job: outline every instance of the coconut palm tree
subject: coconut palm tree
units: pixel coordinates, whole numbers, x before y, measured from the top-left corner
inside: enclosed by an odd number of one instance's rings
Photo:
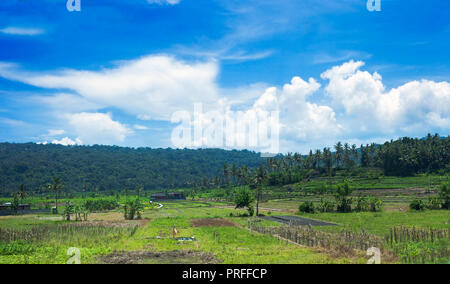
[[[256,171],[254,179],[254,183],[256,187],[257,192],[256,201],[256,216],[259,216],[259,203],[261,199],[262,192],[266,177],[266,173],[263,166],[260,166]]]
[[[21,184],[19,187],[19,189],[17,193],[17,196],[20,200],[21,205],[22,204],[24,199],[28,196],[27,191],[26,193],[26,188],[25,184]]]
[[[49,190],[55,194],[55,202],[56,214],[58,211],[58,193],[61,191],[64,186],[60,178],[58,177],[54,177],[53,182],[53,184],[48,184],[47,187]]]

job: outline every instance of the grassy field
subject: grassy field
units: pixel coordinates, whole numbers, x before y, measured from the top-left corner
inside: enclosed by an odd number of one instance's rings
[[[101,256],[110,255],[119,252],[123,255],[116,256],[121,261],[149,263],[182,263],[186,261],[196,263],[203,263],[205,258],[210,262],[239,264],[240,263],[342,263],[359,261],[342,258],[336,259],[316,250],[282,242],[271,236],[253,233],[240,225],[247,222],[246,218],[229,217],[231,212],[236,213],[236,210],[224,208],[222,203],[187,201],[165,203],[163,208],[145,211],[142,221],[125,221],[120,213],[116,211],[92,214],[87,222],[80,223],[63,221],[59,218],[51,215],[33,216],[20,216],[0,217],[0,240],[5,234],[5,230],[24,231],[35,230],[34,235],[25,240],[10,242],[2,239],[0,249],[0,263],[64,263],[68,260],[67,248],[76,247],[80,249],[82,263],[95,263],[102,262]],[[186,256],[181,253],[164,257],[150,257],[141,259],[132,254],[128,255],[124,252],[146,252],[168,252],[179,251],[192,252],[192,256]],[[196,241],[181,242],[172,239],[173,226],[178,232],[178,237],[195,237]],[[200,219],[211,220],[206,226],[194,226],[191,221]],[[228,220],[229,224],[223,225],[220,220]],[[39,228],[44,228],[50,232],[39,232]]]
[[[257,218],[237,217],[247,212],[243,209],[235,209],[231,202],[211,200],[208,192],[198,195],[195,200],[164,202],[163,207],[158,209],[147,206],[140,220],[125,220],[121,208],[90,214],[87,222],[65,221],[58,215],[47,214],[0,217],[0,263],[66,263],[71,256],[67,254],[69,248],[79,248],[82,263],[222,263],[227,264],[328,263],[367,263],[365,250],[350,246],[356,242],[373,242],[384,247],[383,242],[392,232],[393,228],[399,228],[414,237],[421,235],[424,239],[411,241],[403,239],[384,248],[385,260],[390,263],[405,262],[448,263],[450,259],[448,233],[450,229],[450,215],[448,210],[428,210],[417,212],[409,211],[409,203],[414,199],[426,200],[436,194],[436,187],[426,187],[446,178],[440,177],[417,176],[410,178],[375,178],[371,177],[348,179],[354,190],[352,196],[370,195],[380,197],[384,203],[382,212],[324,213],[307,214],[298,212],[299,204],[305,201],[319,202],[321,198],[332,198],[332,195],[318,194],[304,188],[320,188],[326,180],[320,178],[297,185],[268,188],[265,194],[272,197],[260,204],[260,212],[266,216],[286,215],[330,222],[338,226],[320,226],[309,229],[292,227],[276,222]],[[33,208],[40,208],[54,199],[30,197],[25,201],[31,203]],[[61,213],[64,209],[65,201],[82,202],[82,198],[63,198],[59,200]],[[106,197],[122,203],[130,196]],[[175,237],[195,238],[194,241],[174,239],[173,228],[179,233]],[[429,254],[431,259],[419,259],[424,254]],[[334,184],[344,177],[334,177]],[[0,202],[6,202],[11,200],[3,197]],[[324,240],[328,246],[321,245]],[[440,233],[445,236],[436,238]],[[255,230],[254,223],[259,229]]]

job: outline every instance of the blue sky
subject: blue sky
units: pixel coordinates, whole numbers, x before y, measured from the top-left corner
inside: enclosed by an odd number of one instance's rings
[[[104,144],[128,146],[172,147],[171,134],[177,124],[170,121],[175,111],[192,111],[194,103],[203,103],[207,110],[223,109],[268,112],[275,103],[280,109],[280,151],[307,151],[311,148],[329,146],[339,140],[357,144],[406,136],[422,137],[430,132],[448,136],[450,128],[450,5],[447,1],[411,1],[381,0],[382,12],[368,12],[365,0],[284,1],[182,0],[161,1],[139,0],[81,0],[82,12],[68,12],[65,0],[20,1],[4,0],[0,2],[0,141],[17,142],[50,142],[68,144]]]

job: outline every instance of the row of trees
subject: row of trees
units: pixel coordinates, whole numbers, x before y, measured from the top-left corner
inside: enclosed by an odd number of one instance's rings
[[[331,175],[334,170],[352,170],[358,168],[379,168],[383,170],[385,175],[402,176],[409,176],[419,173],[428,173],[441,171],[448,172],[450,168],[450,137],[442,138],[437,134],[433,136],[429,134],[425,139],[402,138],[379,145],[374,143],[360,146],[339,142],[332,148],[312,150],[305,156],[298,153],[282,155],[272,158],[268,158],[264,166],[264,172],[268,174],[268,185],[280,185],[298,182],[314,174],[320,174]],[[204,180],[203,187],[251,184],[257,170],[244,166],[240,167],[233,165],[224,164],[221,178],[217,177],[213,180]]]

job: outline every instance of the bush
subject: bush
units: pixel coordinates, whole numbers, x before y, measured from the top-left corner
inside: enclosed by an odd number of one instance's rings
[[[366,197],[359,196],[356,200],[356,205],[355,210],[358,212],[366,212],[370,210],[370,206],[368,198]]]
[[[368,198],[369,206],[369,211],[372,212],[378,212],[382,210],[383,202],[380,198],[370,197]]]
[[[409,204],[411,210],[422,211],[425,209],[426,205],[422,200],[413,200],[410,204],[410,206]]]
[[[299,212],[306,213],[314,213],[315,211],[314,204],[311,202],[302,202],[304,203],[300,204],[299,208]]]
[[[440,209],[442,205],[442,202],[440,198],[436,197],[430,197],[427,202],[426,204],[426,208],[432,210]]]
[[[352,204],[353,200],[350,196],[352,192],[352,190],[349,185],[347,181],[345,183],[338,185],[336,189],[335,196],[337,204],[337,211],[343,213],[347,213],[352,211]]]
[[[332,200],[321,199],[319,204],[318,206],[318,210],[323,213],[329,212],[333,212],[334,211],[336,207],[336,203]]]
[[[441,201],[441,203],[442,209],[446,209],[449,210],[450,208],[450,184],[448,183],[444,183],[440,186],[439,193],[439,197]]]
[[[68,201],[67,201],[65,205],[65,207],[63,213],[63,218],[64,216],[65,220],[70,221],[71,219],[71,215],[75,213],[75,208],[73,204]]]
[[[105,198],[101,199],[92,199],[86,200],[86,201],[84,205],[86,209],[90,212],[98,212],[111,210],[115,209],[119,207],[119,205],[115,199],[109,198]]]
[[[248,212],[250,216],[254,216],[254,209],[252,205],[250,205],[254,202],[254,198],[253,195],[248,189],[244,188],[237,191],[234,198],[234,202],[236,206],[235,208],[237,209],[239,208],[243,208],[247,207]]]
[[[142,213],[144,209],[144,205],[139,198],[134,199],[136,200],[131,200],[126,202],[124,206],[124,216],[126,220],[128,220],[141,219]]]

